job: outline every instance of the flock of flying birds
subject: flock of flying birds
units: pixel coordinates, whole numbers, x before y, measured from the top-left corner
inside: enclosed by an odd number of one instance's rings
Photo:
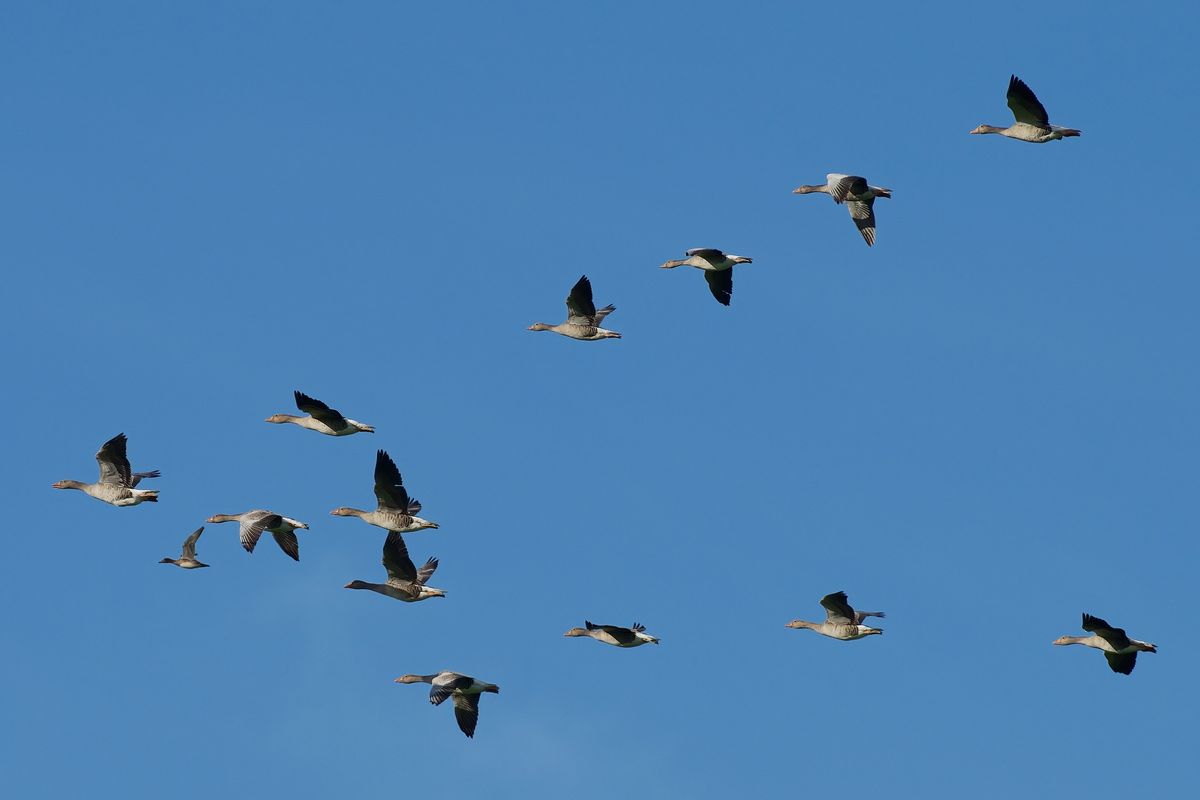
[[[440,526],[419,516],[423,506],[406,491],[400,471],[385,450],[378,450],[374,473],[377,508],[371,512],[344,506],[332,510],[331,515],[356,517],[387,532],[381,553],[387,580],[381,584],[354,579],[344,588],[370,590],[405,603],[445,596],[445,591],[426,585],[438,567],[438,559],[430,558],[418,569],[410,557],[402,534]],[[158,491],[137,488],[143,480],[160,477],[159,471],[133,472],[126,453],[127,439],[122,432],[105,443],[96,454],[100,480],[90,484],[69,480],[55,482],[53,488],[76,489],[119,508],[158,501]],[[1045,109],[1027,85],[1014,75],[1010,80],[1006,99],[1016,121],[1006,129],[982,124],[969,133],[993,133],[1034,144],[1082,135],[1079,130],[1051,125]],[[451,698],[459,727],[467,737],[474,737],[481,693],[499,693],[499,686],[456,672],[445,671],[427,675],[408,674],[394,680],[398,683],[431,683],[430,702],[436,706]],[[861,176],[830,173],[824,185],[803,185],[794,190],[795,194],[824,193],[845,206],[868,247],[876,243],[874,199],[892,197],[891,189],[871,185]],[[562,324],[533,323],[528,330],[553,332],[578,340],[620,339],[622,334],[601,327],[615,306],[595,307],[589,278],[582,276],[566,298],[568,317]],[[1054,645],[1080,644],[1103,651],[1113,672],[1130,675],[1139,652],[1157,652],[1156,645],[1129,638],[1123,630],[1085,612],[1081,622],[1087,637],[1061,636]],[[309,528],[308,524],[261,508],[238,514],[209,516],[207,523],[238,522],[241,545],[251,553],[264,532],[270,532],[283,553],[299,561],[299,543],[294,531]],[[854,610],[847,595],[839,590],[819,600],[827,615],[823,623],[794,620],[785,627],[810,630],[838,640],[858,640],[884,631],[864,624],[867,617],[886,617],[883,612]],[[362,432],[375,433],[374,427],[345,417],[321,401],[295,390],[296,407],[306,415],[275,414],[265,420],[271,423],[289,423],[330,436],[346,436]],[[712,295],[726,307],[732,299],[732,272],[734,265],[753,262],[751,258],[729,254],[712,247],[687,250],[685,259],[666,261],[661,268],[692,266],[703,271]],[[628,628],[585,621],[585,627],[567,630],[566,637],[587,637],[615,647],[631,648],[660,641],[637,623]],[[203,526],[186,537],[179,558],[164,557],[160,562],[191,570],[210,566],[198,560],[196,548]]]

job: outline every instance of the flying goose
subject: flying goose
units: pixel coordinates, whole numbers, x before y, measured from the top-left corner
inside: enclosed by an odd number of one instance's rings
[[[1015,75],[1011,75],[1007,95],[1007,103],[1015,118],[1015,123],[1007,128],[1001,128],[985,124],[981,124],[969,133],[974,134],[998,134],[1013,139],[1034,143],[1042,143],[1067,137],[1076,137],[1082,135],[1080,130],[1061,127],[1049,124],[1046,110],[1034,93],[1024,82]]]
[[[344,417],[336,410],[322,402],[295,390],[294,395],[297,408],[310,416],[301,416],[279,413],[266,418],[266,422],[276,424],[289,423],[330,436],[346,436],[361,432],[375,433],[374,427]]]
[[[680,260],[668,260],[660,266],[664,269],[670,269],[680,266],[691,266],[702,270],[712,294],[720,304],[730,306],[733,283],[733,268],[735,264],[752,263],[752,258],[728,254],[716,248],[695,248],[684,251],[688,258]]]
[[[198,561],[196,557],[196,544],[204,529],[203,525],[187,537],[183,544],[181,556],[177,559],[165,557],[158,563],[165,564],[172,564],[185,569],[192,569],[209,567],[209,565]]]
[[[790,621],[785,627],[800,629],[807,628],[828,637],[843,640],[855,640],[871,635],[884,633],[881,629],[868,627],[862,624],[866,618],[872,616],[885,618],[884,612],[855,611],[848,603],[848,599],[844,590],[824,596],[819,603],[826,609],[828,619],[823,623],[816,623],[799,620]]]
[[[876,227],[873,204],[876,197],[892,198],[892,190],[886,188],[869,185],[864,177],[832,173],[827,175],[827,183],[823,185],[803,185],[793,190],[793,194],[825,193],[831,196],[837,204],[845,203],[851,217],[868,246],[873,246],[876,236]]]
[[[563,634],[568,637],[589,637],[606,644],[624,648],[635,647],[649,643],[659,644],[661,640],[645,633],[645,627],[638,623],[634,623],[632,627],[628,628],[610,625],[597,625],[585,620],[585,628],[574,627]]]
[[[482,692],[499,693],[499,687],[456,672],[444,671],[431,675],[420,675],[408,674],[398,678],[393,682],[405,684],[422,682],[431,684],[430,703],[438,706],[448,698],[453,698],[456,719],[459,727],[468,738],[472,738],[477,724],[479,699]]]
[[[402,536],[398,531],[390,530],[387,535],[382,551],[382,563],[388,574],[387,583],[379,584],[355,580],[345,585],[346,589],[364,589],[374,591],[404,602],[414,602],[433,597],[445,597],[444,590],[425,586],[426,582],[433,574],[439,563],[437,558],[430,558],[418,571],[411,559]]]
[[[1129,638],[1123,629],[1115,628],[1102,619],[1083,613],[1082,618],[1082,629],[1094,635],[1085,637],[1063,636],[1054,641],[1053,645],[1063,645],[1080,644],[1103,651],[1110,667],[1115,672],[1128,675],[1134,670],[1138,651],[1157,653],[1157,647],[1153,644]]]
[[[387,530],[405,533],[426,529],[438,529],[438,524],[416,516],[422,507],[419,501],[410,497],[404,487],[401,474],[388,454],[381,449],[377,451],[375,471],[375,492],[378,502],[377,509],[369,512],[349,507],[340,507],[330,511],[333,516],[355,516],[368,523]]]
[[[263,532],[271,532],[280,549],[295,561],[299,561],[299,553],[298,540],[294,532],[298,529],[309,529],[308,524],[265,510],[257,509],[234,515],[216,514],[207,519],[207,523],[239,522],[239,535],[242,546],[249,553],[253,552],[258,541]]]
[[[158,478],[160,474],[158,470],[133,474],[126,454],[127,438],[122,432],[104,443],[95,456],[99,466],[99,482],[89,484],[71,480],[61,480],[51,485],[57,489],[78,489],[92,497],[118,507],[131,506],[144,502],[158,502],[158,490],[139,490],[135,488],[143,478]]]
[[[604,329],[600,325],[607,316],[615,310],[615,306],[609,305],[597,310],[594,306],[592,288],[588,278],[585,274],[577,282],[566,299],[568,314],[566,322],[556,325],[537,322],[527,328],[533,331],[551,331],[575,339],[589,341],[612,338],[617,339],[622,338],[620,333]]]

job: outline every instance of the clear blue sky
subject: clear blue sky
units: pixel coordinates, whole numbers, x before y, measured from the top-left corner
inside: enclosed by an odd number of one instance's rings
[[[188,8],[159,3],[8,4],[0,14],[4,414],[3,703],[0,772],[13,797],[417,796],[534,798],[640,796],[1184,796],[1195,789],[1197,489],[1197,324],[1195,4],[1165,3],[1144,14],[1120,4],[852,4],[284,3],[234,3]],[[410,605],[340,588],[351,579],[380,580],[381,531],[327,513],[337,505],[370,506],[374,448],[387,448],[439,529],[407,537],[414,560],[437,554],[447,599]],[[256,507],[308,520],[297,565],[268,542],[247,557],[232,525],[209,525],[198,550],[211,569],[191,573],[155,564],[208,516]],[[135,468],[161,468],[161,503],[120,510],[49,486],[60,478],[94,479],[97,446],[124,430]],[[1011,72],[1028,81],[1057,123],[1083,129],[1082,138],[1038,146],[966,133],[980,123],[1009,124],[1004,92]],[[493,681],[473,742],[399,674],[446,668]],[[1098,652],[1051,646],[1086,610],[1160,645],[1129,678],[1111,673]],[[789,194],[833,171],[862,174],[896,194],[877,203],[878,244],[869,249],[830,199]],[[790,618],[820,618],[819,597],[843,588],[860,606],[887,610],[886,635],[848,644],[783,627]],[[580,343],[524,328],[563,319],[563,296],[587,272],[621,342]],[[378,434],[337,440],[262,421],[290,407],[297,387],[378,428]],[[732,308],[717,306],[699,273],[656,266],[701,245],[754,257],[737,270]],[[663,643],[627,652],[561,636],[584,621],[645,624]]]

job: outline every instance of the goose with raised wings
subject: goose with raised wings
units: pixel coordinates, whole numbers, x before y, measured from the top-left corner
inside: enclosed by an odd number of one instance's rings
[[[99,480],[95,483],[85,483],[73,480],[56,481],[52,486],[57,489],[77,489],[94,498],[118,507],[132,506],[145,502],[158,502],[158,490],[140,490],[136,488],[142,479],[160,477],[159,470],[133,473],[127,454],[127,436],[122,432],[104,443],[95,456],[99,466]]]
[[[983,124],[970,131],[971,134],[998,134],[1008,138],[1033,143],[1043,143],[1081,135],[1081,130],[1050,125],[1047,111],[1031,89],[1015,75],[1011,75],[1007,93],[1007,103],[1015,118],[1015,123],[1006,128]]]
[[[294,397],[297,408],[310,416],[299,416],[282,413],[274,414],[264,420],[269,423],[282,424],[289,423],[330,436],[346,436],[361,432],[375,433],[374,427],[345,417],[339,412],[321,401],[295,390]]]
[[[615,306],[610,304],[598,310],[595,308],[591,283],[587,276],[583,275],[576,283],[566,299],[568,314],[567,320],[557,325],[536,322],[527,329],[533,331],[551,331],[570,338],[587,341],[622,338],[620,333],[600,327],[605,318],[615,310]]]
[[[872,635],[882,634],[884,630],[863,625],[865,619],[872,616],[882,618],[886,616],[884,612],[857,611],[850,606],[845,591],[840,591],[826,595],[819,603],[826,609],[827,619],[822,624],[797,619],[787,623],[786,627],[797,629],[809,629],[827,637],[843,640],[856,640]]]
[[[439,524],[416,516],[422,509],[421,503],[407,494],[400,471],[385,450],[377,450],[377,456],[374,474],[377,508],[373,511],[366,511],[350,507],[340,507],[330,511],[332,515],[357,517],[366,522],[386,530],[406,533],[426,529],[437,529]]]
[[[385,584],[374,583],[358,580],[351,581],[344,588],[351,589],[370,590],[406,602],[415,602],[434,597],[445,597],[445,591],[425,585],[438,566],[438,559],[432,556],[420,569],[416,568],[410,557],[401,533],[393,530],[387,533],[382,552],[382,563],[389,578]]]

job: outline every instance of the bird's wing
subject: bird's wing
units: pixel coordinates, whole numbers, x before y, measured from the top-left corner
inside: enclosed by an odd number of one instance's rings
[[[568,317],[567,322],[571,324],[586,325],[590,326],[595,324],[596,310],[594,306],[592,288],[589,280],[585,274],[577,282],[566,299],[566,303],[568,310]]]
[[[417,570],[417,583],[422,585],[426,584],[429,579],[437,569],[439,562],[437,558],[431,556],[421,568]]]
[[[480,694],[472,694],[466,695],[458,694],[453,696],[453,701],[456,720],[461,730],[467,737],[472,738],[477,724]]]
[[[873,246],[876,236],[876,224],[873,209],[874,197],[864,200],[852,200],[847,202],[846,206],[852,219],[868,246]]]
[[[1137,651],[1119,654],[1105,651],[1104,654],[1111,669],[1115,672],[1127,675],[1131,674],[1135,666],[1137,654]]]
[[[297,390],[294,395],[297,408],[333,429],[338,430],[346,426],[346,419],[336,410],[332,409],[323,402],[304,394]]]
[[[472,678],[455,673],[442,673],[433,679],[430,692],[430,702],[435,705],[439,705],[452,695],[456,690],[468,688],[472,682]]]
[[[704,275],[707,281],[710,291],[716,300],[723,305],[730,305],[733,283],[733,269],[723,270],[705,270]]]
[[[379,507],[395,510],[404,513],[409,513],[411,501],[404,487],[401,474],[394,462],[384,450],[378,450],[374,475],[375,479],[375,492]]]
[[[691,257],[695,256],[711,262],[719,262],[725,260],[726,254],[722,251],[715,248],[695,248],[685,251],[685,255]]]
[[[142,472],[132,473],[131,477],[130,488],[136,488],[142,479],[151,478],[157,478],[161,476],[161,472],[158,470],[154,470],[147,472]]]
[[[630,643],[637,640],[637,638],[634,631],[628,628],[610,625],[596,625],[585,620],[585,625],[588,630],[601,630],[610,636],[617,642],[623,644]]]
[[[186,559],[196,559],[196,548],[197,542],[205,528],[202,526],[188,536],[183,545],[181,558]]]
[[[1117,650],[1122,650],[1130,645],[1130,641],[1124,630],[1112,626],[1104,620],[1085,613],[1082,618],[1082,627],[1085,631],[1093,633],[1105,640]]]
[[[298,540],[295,531],[274,531],[273,536],[278,545],[283,552],[294,560],[299,562],[299,551]]]
[[[600,326],[604,319],[616,309],[614,305],[610,304],[597,310],[594,319],[594,325]]]
[[[1018,77],[1011,75],[1007,95],[1007,103],[1017,122],[1025,123],[1043,128],[1049,128],[1049,124],[1047,112],[1032,90]]]
[[[132,488],[132,479],[130,463],[126,454],[127,438],[124,433],[120,433],[104,443],[95,456],[99,466],[99,483],[116,485]]]
[[[854,624],[855,614],[853,609],[848,603],[848,599],[844,590],[824,596],[819,603],[827,610],[827,622],[837,624]]]
[[[239,521],[239,536],[242,545],[247,552],[253,552],[258,541],[264,531],[273,528],[279,527],[283,523],[282,516],[265,511],[252,511],[242,515]]]
[[[828,194],[838,203],[845,201],[848,197],[860,195],[868,190],[867,181],[861,176],[830,174],[827,177]]]
[[[409,554],[401,533],[397,531],[388,531],[382,550],[382,563],[386,570],[390,581],[399,581],[411,583],[418,579],[418,574]]]

